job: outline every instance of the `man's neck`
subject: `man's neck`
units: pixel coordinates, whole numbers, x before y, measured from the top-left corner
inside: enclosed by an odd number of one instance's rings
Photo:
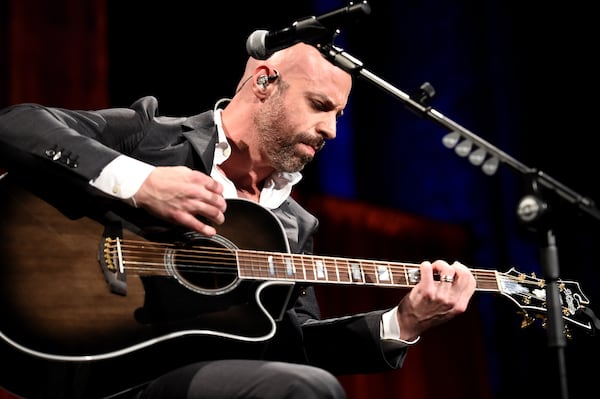
[[[252,166],[249,162],[241,163],[240,162],[236,163],[236,157],[233,155],[219,167],[221,171],[228,179],[232,181],[236,188],[239,196],[245,198],[257,201],[258,202],[260,195],[260,193],[264,185],[264,181],[272,174],[272,168],[261,168],[264,170],[259,173]]]

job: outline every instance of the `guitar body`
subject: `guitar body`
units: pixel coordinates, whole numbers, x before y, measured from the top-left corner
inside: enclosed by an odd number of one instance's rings
[[[119,274],[118,290],[102,270],[102,241],[106,227],[90,219],[70,220],[47,203],[26,191],[18,189],[3,179],[0,183],[0,254],[0,355],[4,370],[0,375],[0,385],[19,396],[30,397],[46,397],[45,387],[30,383],[28,376],[48,375],[48,389],[67,389],[65,396],[72,396],[81,387],[71,386],[77,380],[85,381],[94,388],[93,395],[100,397],[122,390],[157,376],[161,372],[189,360],[208,358],[216,340],[231,340],[232,352],[241,345],[255,351],[275,333],[275,320],[282,315],[291,295],[293,284],[255,281],[237,281],[225,283],[224,288],[196,286],[194,280],[179,279],[172,276],[144,276]],[[271,213],[251,203],[242,200],[230,204],[225,225],[219,231],[229,238],[221,241],[200,237],[212,246],[238,245],[248,248],[275,251],[287,251],[287,243],[281,227]],[[122,230],[124,237],[131,233]]]

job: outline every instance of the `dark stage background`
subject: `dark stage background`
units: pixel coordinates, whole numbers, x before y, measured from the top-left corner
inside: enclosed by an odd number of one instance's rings
[[[371,0],[372,14],[356,25],[343,30],[335,43],[363,62],[365,68],[410,95],[424,82],[430,82],[436,90],[431,106],[529,167],[540,170],[580,195],[595,200],[600,198],[596,149],[598,65],[594,52],[599,30],[591,4],[575,3],[537,4],[512,1],[484,0],[446,2]],[[389,258],[415,262],[434,257],[458,258],[471,267],[507,271],[510,267],[542,277],[538,235],[519,224],[515,211],[521,198],[531,192],[527,178],[503,163],[495,175],[489,176],[441,144],[445,131],[438,125],[407,110],[401,102],[362,79],[356,79],[348,110],[340,121],[337,140],[328,144],[316,162],[309,166],[298,188],[298,196],[327,223],[340,229],[323,227],[316,245],[331,254]],[[0,106],[29,101],[82,109],[129,105],[140,96],[153,95],[159,99],[163,116],[193,114],[213,106],[216,99],[232,95],[246,60],[245,39],[256,29],[277,30],[304,16],[318,15],[347,4],[342,1],[181,2],[0,0]],[[522,330],[514,304],[502,296],[478,293],[466,315],[434,331],[415,347],[402,370],[372,379],[360,377],[345,380],[351,397],[474,398],[558,398],[556,349],[549,345],[548,335],[540,323]],[[599,221],[545,189],[542,193],[552,206],[550,225],[556,235],[561,278],[579,282],[594,311],[600,309],[600,273],[594,251],[600,242]],[[598,338],[577,331],[564,348],[566,375],[572,399],[595,389],[595,361],[600,354]],[[368,290],[356,296],[335,289],[322,291],[326,311],[341,312],[367,305],[386,306],[401,295]]]

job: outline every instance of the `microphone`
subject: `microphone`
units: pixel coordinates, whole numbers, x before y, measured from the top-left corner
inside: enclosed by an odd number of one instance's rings
[[[312,16],[304,18],[295,22],[289,27],[277,31],[255,30],[248,38],[246,44],[247,53],[252,57],[257,59],[264,60],[268,58],[277,51],[291,46],[299,42],[304,42],[308,44],[315,45],[323,43],[323,41],[332,42],[334,37],[341,26],[357,20],[360,16],[370,14],[371,9],[366,0],[358,4],[351,3],[347,6],[316,17]]]

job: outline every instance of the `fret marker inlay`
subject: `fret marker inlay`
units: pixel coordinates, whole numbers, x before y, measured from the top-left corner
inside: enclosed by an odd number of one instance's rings
[[[389,270],[386,266],[378,266],[378,269],[379,281],[390,281],[390,277]]]
[[[286,272],[288,276],[294,276],[296,271],[295,270],[295,266],[291,258],[287,257],[285,258],[286,268]]]
[[[325,277],[325,268],[324,264],[322,260],[317,260],[316,263],[316,267],[317,279],[324,279]]]
[[[412,268],[414,269],[408,270],[408,280],[411,284],[415,284],[419,282],[420,278],[420,270],[416,268]]]
[[[351,266],[352,276],[353,281],[361,281],[362,279],[362,273],[360,265],[356,263],[351,263],[350,266]]]
[[[268,266],[270,275],[275,275],[275,269],[274,260],[272,255],[269,255],[267,259]]]

